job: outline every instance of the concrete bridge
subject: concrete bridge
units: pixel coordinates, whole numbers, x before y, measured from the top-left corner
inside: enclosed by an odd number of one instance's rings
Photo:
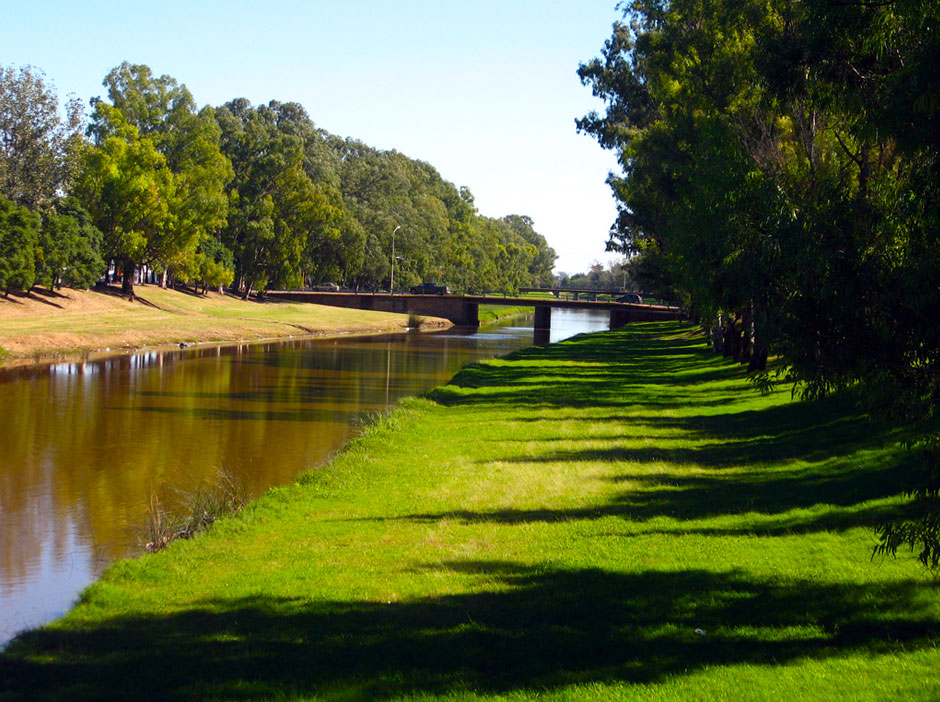
[[[372,293],[286,291],[269,291],[264,294],[269,298],[295,302],[302,302],[350,308],[438,317],[447,319],[455,325],[475,328],[479,326],[479,305],[527,306],[535,308],[534,326],[537,333],[551,328],[551,312],[552,308],[585,309],[610,312],[610,329],[618,328],[629,322],[675,320],[680,319],[680,308],[670,306],[546,298],[516,297],[499,297],[479,295],[428,295]]]
[[[519,288],[520,293],[548,293],[557,298],[562,297],[570,297],[578,301],[582,296],[586,299],[593,300],[598,296],[610,296],[614,298],[630,292],[636,292],[635,290],[619,289],[577,288],[568,288],[554,287],[550,288],[542,287],[531,287],[529,288]]]

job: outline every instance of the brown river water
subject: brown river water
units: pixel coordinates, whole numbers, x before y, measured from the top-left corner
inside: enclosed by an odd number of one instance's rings
[[[446,382],[466,364],[533,344],[532,320],[513,320],[472,333],[446,332],[264,343],[141,353],[96,361],[0,370],[0,648],[19,631],[45,623],[69,610],[81,591],[116,559],[139,554],[149,506],[154,495],[171,511],[182,496],[215,479],[222,468],[253,496],[294,480],[298,474],[320,465],[366,426],[370,418],[401,399]],[[578,311],[553,312],[551,341],[608,327],[607,315]]]

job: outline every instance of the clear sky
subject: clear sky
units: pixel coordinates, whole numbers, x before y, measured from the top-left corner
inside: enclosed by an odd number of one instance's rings
[[[591,137],[575,132],[574,119],[602,106],[576,76],[577,65],[598,55],[617,17],[616,0],[397,0],[308,0],[168,0],[158,3],[57,0],[30,2],[0,0],[0,64],[42,68],[62,99],[71,92],[84,100],[106,93],[100,84],[107,73],[123,61],[148,65],[156,75],[167,74],[187,85],[198,103],[217,105],[241,96],[258,105],[272,99],[301,102],[319,128],[431,163],[446,179],[473,192],[478,210],[489,217],[526,213],[560,256],[555,269],[571,273],[586,270],[592,262],[614,260],[603,249],[616,207],[604,178],[616,165],[613,154],[603,151]]]

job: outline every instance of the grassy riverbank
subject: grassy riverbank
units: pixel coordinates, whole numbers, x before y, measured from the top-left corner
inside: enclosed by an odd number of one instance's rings
[[[638,325],[525,351],[469,368],[426,398],[406,401],[323,469],[271,493],[192,541],[178,542],[165,552],[113,565],[66,618],[16,641],[0,659],[0,696],[4,699],[469,699],[830,700],[929,700],[940,696],[940,592],[910,557],[871,562],[872,523],[898,507],[892,471],[908,457],[891,442],[878,437],[845,399],[810,405],[791,402],[788,390],[763,397],[748,389],[741,368],[709,353],[702,341],[671,323]]]
[[[486,324],[507,318],[528,315],[533,315],[533,307],[521,307],[492,305],[479,305],[478,316],[481,324]]]
[[[113,290],[105,292],[64,289],[56,292],[39,289],[28,295],[0,298],[0,345],[7,353],[5,360],[9,363],[37,360],[45,357],[89,353],[107,349],[111,351],[178,343],[229,342],[307,335],[333,335],[343,333],[364,333],[401,330],[407,326],[408,316],[385,313],[270,301],[245,301],[233,296],[210,293],[206,296],[148,286],[137,286],[137,300],[130,302]]]

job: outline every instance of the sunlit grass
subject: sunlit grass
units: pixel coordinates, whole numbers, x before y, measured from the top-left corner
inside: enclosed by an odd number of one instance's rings
[[[511,317],[518,316],[530,315],[534,312],[532,307],[518,307],[498,305],[479,305],[478,314],[479,321],[483,324]]]
[[[294,336],[402,330],[407,326],[407,315],[275,301],[260,302],[212,292],[207,296],[165,289],[149,285],[137,287],[138,299],[132,303],[113,293],[64,290],[60,293],[4,303],[0,308],[0,339],[15,358],[178,343],[239,341]],[[17,308],[31,304],[31,314],[21,314]]]
[[[940,600],[936,585],[910,557],[872,562],[873,524],[901,508],[895,477],[911,457],[890,437],[878,435],[846,396],[811,405],[791,401],[788,389],[763,397],[749,389],[741,367],[708,352],[702,340],[671,323],[634,325],[474,365],[424,398],[406,401],[324,468],[270,494],[191,541],[177,542],[164,553],[114,565],[67,618],[17,641],[0,663],[0,697],[15,699],[93,698],[476,699],[648,699],[652,700],[781,699],[937,699]]]

